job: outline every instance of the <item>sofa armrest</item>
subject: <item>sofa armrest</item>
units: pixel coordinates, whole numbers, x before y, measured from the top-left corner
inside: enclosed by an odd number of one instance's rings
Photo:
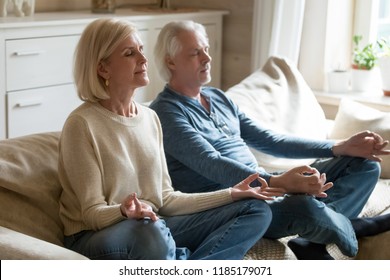
[[[62,247],[24,234],[7,228],[0,225],[0,259],[3,260],[9,259],[20,260],[37,260],[41,259],[74,260],[88,259],[82,255]]]

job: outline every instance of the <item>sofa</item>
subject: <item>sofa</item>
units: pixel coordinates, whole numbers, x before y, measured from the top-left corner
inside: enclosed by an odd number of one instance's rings
[[[49,132],[19,137],[0,141],[0,259],[61,259],[82,260],[87,258],[63,247],[63,227],[59,218],[59,200],[61,189],[57,174],[58,146],[60,132]],[[311,91],[296,68],[285,58],[271,57],[263,68],[258,70],[238,84],[228,90],[226,94],[232,98],[245,113],[259,120],[262,124],[287,133],[319,138],[333,137],[338,138],[347,137],[342,133],[350,133],[354,129],[361,129],[360,125],[367,129],[366,125],[378,125],[378,121],[373,119],[372,115],[379,119],[389,117],[381,112],[374,112],[367,108],[370,116],[367,120],[361,119],[355,120],[353,114],[348,114],[351,104],[346,104],[342,115],[329,123]],[[390,163],[383,161],[382,177],[361,215],[366,216],[379,215],[390,211]],[[261,239],[248,253],[245,259],[296,259],[286,243],[292,236],[277,240]],[[390,232],[359,240],[360,249],[356,259],[390,259]],[[270,171],[283,169],[299,164],[305,164],[310,162],[277,159],[256,153],[259,163]],[[328,249],[336,259],[346,259],[332,243]],[[388,128],[386,138],[390,139]],[[385,121],[383,125],[390,125]],[[361,106],[359,103],[352,106]],[[349,123],[356,122],[354,126]]]

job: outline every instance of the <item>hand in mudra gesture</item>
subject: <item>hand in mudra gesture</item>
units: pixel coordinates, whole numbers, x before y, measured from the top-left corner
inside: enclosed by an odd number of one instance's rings
[[[379,134],[369,131],[363,131],[353,135],[347,139],[337,142],[333,147],[333,151],[334,155],[339,156],[345,155],[348,156],[361,157],[375,161],[380,162],[383,160],[380,156],[385,155],[390,155],[390,150],[385,150],[385,147],[388,145],[389,141],[382,138]]]
[[[285,194],[285,190],[281,188],[272,188],[268,186],[267,182],[256,173],[251,175],[231,188],[231,195],[233,200],[235,201],[247,198],[256,198],[262,200],[273,200],[277,196],[281,196]],[[261,183],[261,187],[251,187],[250,185],[254,180],[257,180]]]
[[[123,215],[128,218],[138,219],[149,218],[153,221],[157,221],[159,219],[157,215],[153,210],[151,206],[145,203],[138,200],[136,193],[133,193],[126,197],[126,198],[122,203],[120,207],[122,214]]]

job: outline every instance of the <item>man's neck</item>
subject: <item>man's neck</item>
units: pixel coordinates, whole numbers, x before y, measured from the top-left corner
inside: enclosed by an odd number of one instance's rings
[[[171,82],[167,85],[174,91],[178,94],[191,98],[198,101],[209,113],[210,111],[210,105],[206,99],[207,98],[202,97],[201,92],[201,87],[193,88],[182,86],[175,86],[173,83],[173,86]]]
[[[200,97],[201,87],[189,87],[185,85],[180,85],[176,84],[173,82],[169,82],[168,84],[170,88],[176,92],[177,93],[184,96],[195,99],[199,99],[200,101]]]

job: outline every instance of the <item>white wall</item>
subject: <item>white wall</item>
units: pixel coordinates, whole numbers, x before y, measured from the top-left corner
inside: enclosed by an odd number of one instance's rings
[[[239,82],[251,73],[251,56],[253,5],[254,0],[199,0],[195,1],[181,0],[170,0],[171,7],[190,7],[210,9],[215,9],[228,10],[230,14],[224,17],[223,28],[222,65],[222,75],[221,87],[226,90],[228,88]],[[36,0],[36,12],[43,12],[71,10],[90,9],[91,0]],[[116,0],[117,5],[132,4],[156,4],[160,1],[154,0]]]

